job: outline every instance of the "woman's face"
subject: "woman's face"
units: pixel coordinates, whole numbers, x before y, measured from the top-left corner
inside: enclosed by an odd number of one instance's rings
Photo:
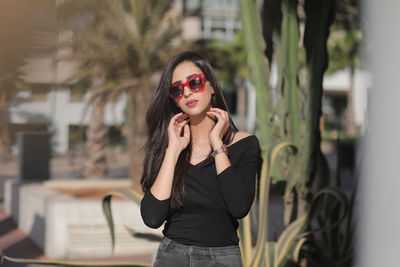
[[[191,116],[200,115],[198,114],[204,113],[210,109],[211,105],[211,98],[214,90],[208,81],[206,81],[204,90],[200,92],[194,92],[190,90],[188,86],[184,86],[184,91],[183,95],[179,100],[175,100],[176,105],[185,113]],[[177,83],[182,84],[195,75],[202,74],[202,70],[193,63],[189,61],[186,61],[179,64],[175,69],[172,75],[172,85]]]

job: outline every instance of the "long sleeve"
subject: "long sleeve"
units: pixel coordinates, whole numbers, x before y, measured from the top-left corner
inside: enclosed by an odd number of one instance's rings
[[[166,218],[168,213],[170,202],[170,198],[163,200],[159,200],[152,194],[150,190],[147,190],[145,193],[140,205],[140,209],[142,218],[144,222],[148,227],[153,228],[158,228],[162,225]]]
[[[229,212],[234,218],[239,219],[245,217],[248,213],[254,200],[255,195],[256,177],[257,171],[259,171],[259,165],[261,161],[259,143],[257,138],[254,138],[254,142],[250,142],[247,147],[243,150],[244,155],[243,155],[235,166],[230,165],[219,174],[217,176],[218,183],[223,196],[224,200]]]

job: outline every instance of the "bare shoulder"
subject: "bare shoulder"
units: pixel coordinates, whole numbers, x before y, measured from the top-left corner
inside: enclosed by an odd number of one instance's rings
[[[231,144],[233,144],[240,140],[253,135],[253,134],[248,133],[243,131],[240,131],[236,132],[232,141]]]

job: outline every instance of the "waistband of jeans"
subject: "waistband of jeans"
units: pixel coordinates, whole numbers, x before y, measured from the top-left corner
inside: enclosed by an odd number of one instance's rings
[[[182,251],[183,252],[200,253],[221,254],[233,254],[237,253],[240,254],[240,250],[239,246],[235,245],[230,246],[210,247],[203,247],[191,245],[187,245],[175,242],[175,241],[165,236],[164,236],[162,242],[166,242],[166,246],[170,246]]]

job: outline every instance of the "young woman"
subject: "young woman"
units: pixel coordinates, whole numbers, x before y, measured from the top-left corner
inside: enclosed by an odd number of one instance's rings
[[[146,116],[149,137],[145,147],[144,171],[140,182],[145,193],[141,203],[141,213],[144,223],[151,228],[158,228],[166,221],[163,231],[164,236],[159,246],[154,265],[166,267],[193,266],[203,267],[212,266],[242,266],[241,257],[237,234],[238,220],[247,215],[254,200],[256,177],[260,170],[261,160],[259,143],[256,136],[237,130],[230,116],[219,84],[209,63],[199,55],[193,52],[183,52],[172,57],[166,65]]]

